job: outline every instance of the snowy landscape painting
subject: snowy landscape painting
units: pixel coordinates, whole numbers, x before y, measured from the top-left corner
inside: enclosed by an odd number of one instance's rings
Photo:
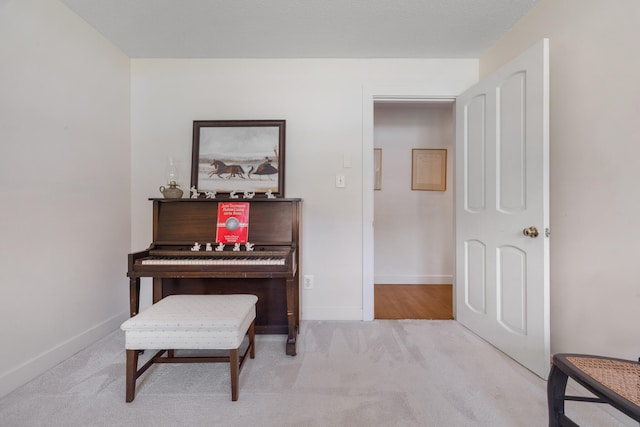
[[[193,130],[193,144],[191,178],[191,186],[196,188],[199,193],[214,192],[221,195],[227,195],[231,192],[265,194],[269,192],[277,197],[284,197],[284,164],[285,120],[228,120],[226,121],[194,121]]]

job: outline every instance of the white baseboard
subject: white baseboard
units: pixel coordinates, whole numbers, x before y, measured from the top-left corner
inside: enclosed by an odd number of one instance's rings
[[[374,284],[453,284],[453,275],[375,275],[374,280]]]
[[[70,338],[54,347],[31,359],[26,361],[15,368],[0,376],[0,397],[4,396],[14,390],[30,381],[83,349],[117,329],[129,316],[128,312],[117,315],[75,336]]]
[[[355,320],[359,321],[363,320],[363,314],[362,307],[302,307],[301,320]]]

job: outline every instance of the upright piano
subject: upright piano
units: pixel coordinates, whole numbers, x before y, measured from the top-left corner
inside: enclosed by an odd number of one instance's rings
[[[153,277],[153,303],[170,294],[218,294],[249,293],[258,296],[256,320],[256,333],[271,334],[287,334],[286,355],[296,355],[296,342],[299,326],[299,258],[301,199],[150,199],[153,203],[153,240],[146,250],[128,254],[128,275],[130,279],[130,315],[135,316],[139,312],[140,277]],[[218,211],[218,203],[231,201],[249,202],[248,241],[254,245],[253,251],[246,251],[244,243],[239,251],[233,251],[233,245],[226,245],[223,251],[216,251],[216,231]],[[191,250],[197,241],[203,247],[198,251]],[[211,243],[214,251],[205,250],[206,243]]]

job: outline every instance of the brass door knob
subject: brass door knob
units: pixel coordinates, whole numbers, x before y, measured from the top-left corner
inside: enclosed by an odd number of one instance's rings
[[[523,229],[523,234],[526,236],[533,238],[537,237],[539,234],[538,230],[535,226],[531,226]]]

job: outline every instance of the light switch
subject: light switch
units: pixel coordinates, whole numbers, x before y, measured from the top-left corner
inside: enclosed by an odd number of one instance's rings
[[[345,175],[341,174],[336,174],[335,180],[335,184],[337,188],[344,188],[346,185],[346,180]]]
[[[343,167],[346,168],[351,168],[352,166],[352,162],[350,153],[346,152],[345,152],[343,156]]]

